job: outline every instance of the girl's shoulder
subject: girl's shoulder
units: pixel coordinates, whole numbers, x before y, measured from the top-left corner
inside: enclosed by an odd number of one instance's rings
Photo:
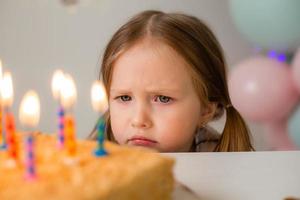
[[[218,132],[213,128],[209,126],[207,126],[204,128],[199,129],[195,137],[195,152],[211,152],[214,150],[218,143],[221,136],[219,132]]]

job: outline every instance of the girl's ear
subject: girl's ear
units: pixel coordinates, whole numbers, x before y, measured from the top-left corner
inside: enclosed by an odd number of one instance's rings
[[[205,125],[213,119],[217,110],[217,103],[210,103],[205,107],[203,107],[203,109],[201,113],[201,117],[199,121],[199,127],[203,127]]]

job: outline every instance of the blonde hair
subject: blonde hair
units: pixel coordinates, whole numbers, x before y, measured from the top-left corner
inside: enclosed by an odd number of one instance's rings
[[[190,67],[189,70],[195,89],[203,106],[207,106],[211,103],[217,104],[217,109],[212,119],[217,119],[226,111],[226,121],[224,129],[218,144],[214,151],[248,151],[253,150],[251,143],[249,130],[245,122],[236,109],[232,106],[228,91],[225,62],[221,47],[211,30],[201,21],[195,17],[177,13],[165,13],[158,11],[153,11],[149,10],[140,13],[132,18],[115,33],[106,47],[102,62],[101,71],[100,75],[109,94],[113,68],[114,63],[120,55],[139,41],[147,37],[156,39],[168,45],[183,57]],[[110,124],[109,113],[106,113],[106,135],[109,140],[114,140]]]

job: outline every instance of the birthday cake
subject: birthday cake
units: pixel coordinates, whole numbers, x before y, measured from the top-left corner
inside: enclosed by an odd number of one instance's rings
[[[151,150],[135,147],[129,147],[119,146],[109,142],[105,142],[104,146],[109,155],[101,157],[96,157],[92,154],[97,145],[95,141],[77,140],[76,151],[75,155],[70,157],[63,151],[57,148],[57,142],[55,138],[51,136],[43,134],[35,134],[35,156],[36,178],[28,180],[25,178],[24,155],[22,144],[23,139],[19,134],[18,139],[20,146],[19,158],[14,165],[5,151],[0,151],[0,199],[10,200],[21,199],[25,200],[29,199],[48,200],[73,199],[87,199],[91,200],[96,199],[120,199],[124,200],[128,199],[132,200],[139,199],[170,199],[174,185],[174,180],[172,170],[174,164],[174,160],[157,153]]]

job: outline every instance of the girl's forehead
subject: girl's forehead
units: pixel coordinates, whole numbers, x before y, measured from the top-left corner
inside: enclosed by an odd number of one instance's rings
[[[188,67],[186,62],[177,52],[167,45],[161,42],[157,42],[144,41],[136,44],[123,53],[116,61],[113,67],[112,82],[111,87],[123,85],[142,85],[154,87],[177,87],[191,83],[191,79],[187,69]]]
[[[151,72],[157,70],[161,72],[165,71],[170,74],[173,72],[177,72],[181,73],[187,71],[188,65],[184,58],[169,46],[161,41],[155,40],[146,39],[136,43],[136,44],[122,53],[115,62],[113,71],[127,71],[132,70],[136,72]]]

